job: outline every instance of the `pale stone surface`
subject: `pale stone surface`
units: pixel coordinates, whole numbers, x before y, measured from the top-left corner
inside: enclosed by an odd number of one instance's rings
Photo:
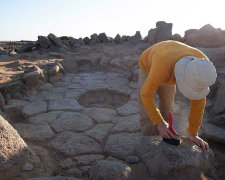
[[[86,153],[101,153],[102,151],[102,149],[100,145],[95,141],[91,138],[85,135],[80,134],[71,132],[72,131],[66,131],[57,135],[51,142],[51,146],[55,149],[65,154],[65,155],[72,156],[78,155]]]
[[[93,125],[93,120],[86,115],[76,112],[63,112],[58,118],[52,122],[51,127],[57,132],[67,131],[68,130],[81,132],[91,128]]]
[[[143,136],[139,142],[136,146],[136,151],[138,156],[144,163],[148,170],[151,175],[154,176],[175,177],[182,174],[182,177],[186,177],[183,179],[200,179],[201,172],[206,172],[206,170],[209,174],[213,174],[214,168],[214,155],[211,149],[209,153],[203,152],[203,150],[192,142],[187,138],[183,138],[181,143],[178,147],[176,146],[170,145],[162,141],[162,138],[159,136]],[[189,172],[192,170],[193,174]]]
[[[31,117],[29,118],[28,119],[29,122],[35,124],[44,124],[53,122],[63,111],[51,111],[51,112],[39,114]]]
[[[140,134],[138,133],[122,133],[120,134],[110,135],[107,140],[105,146],[104,152],[119,159],[121,159],[125,160],[128,156],[135,155],[135,147],[136,147],[138,143],[140,138]]]
[[[35,88],[40,91],[44,91],[51,90],[53,86],[51,83],[43,83],[39,85]]]
[[[34,115],[37,114],[42,113],[47,111],[47,106],[46,102],[42,101],[35,101],[33,102],[28,104],[23,107],[22,112],[25,117],[29,117]]]
[[[9,100],[7,104],[3,107],[3,109],[7,117],[7,120],[18,120],[20,116],[21,117],[23,118],[22,111],[21,113],[23,106],[24,106],[29,103],[27,102],[29,101],[18,100],[14,99],[10,99],[12,100]]]
[[[108,86],[109,85],[113,87],[115,87],[120,86],[118,87],[128,84],[129,81],[128,80],[124,78],[117,77],[113,79],[107,79]]]
[[[51,111],[63,110],[67,111],[65,110],[72,111],[79,111],[83,109],[84,108],[80,105],[79,104],[77,101],[78,100],[73,99],[66,98],[62,99],[53,101],[50,101],[49,104],[48,110]]]
[[[50,126],[46,124],[30,124],[16,123],[15,125],[14,123],[14,128],[17,130],[21,137],[29,140],[42,141],[47,140],[53,137],[54,137],[55,133],[51,130]]]
[[[68,158],[60,162],[60,164],[61,168],[65,169],[69,169],[75,167],[77,167],[76,164],[72,159],[73,158]]]
[[[112,133],[130,132],[136,132],[140,131],[140,115],[138,114],[134,114],[136,115],[132,115],[124,117],[119,117],[119,119],[117,123],[111,130]]]
[[[78,100],[82,94],[83,94],[88,91],[84,89],[72,89],[74,90],[70,90],[65,93],[65,98],[75,99]]]
[[[2,171],[6,171],[6,169],[15,166],[13,165],[20,166],[21,169],[21,167],[26,161],[35,157],[31,152],[31,151],[27,145],[24,141],[19,135],[17,131],[1,116],[0,117],[0,165],[0,176]]]
[[[58,99],[62,99],[63,97],[63,93],[59,92],[49,91],[42,91],[39,95],[40,97],[47,101],[57,100]]]
[[[138,103],[138,102],[133,100],[131,101],[130,101],[126,104],[122,106],[119,108],[117,108],[119,115],[125,116],[138,113],[139,112]]]
[[[98,108],[95,107],[91,108],[87,108],[84,110],[84,114],[85,113],[95,120],[96,122],[101,123],[109,122],[115,117],[117,113],[114,109],[104,108]]]
[[[29,163],[25,163],[22,168],[24,172],[25,171],[32,171],[33,169],[33,165]]]
[[[110,180],[128,180],[131,172],[131,168],[127,165],[119,162],[110,161],[102,160],[103,161],[99,161],[93,166],[92,167],[90,171],[90,179],[93,180],[105,179]]]
[[[100,154],[91,154],[89,155],[82,155],[73,157],[72,159],[76,164],[78,166],[83,166],[90,165],[97,161],[105,159],[104,158],[104,156]]]
[[[112,128],[113,124],[109,123],[104,123],[106,124],[98,124],[91,129],[85,132],[85,134],[93,138],[99,142],[99,143],[103,143],[107,136],[111,128]]]
[[[132,80],[129,84],[130,89],[131,88],[136,89],[138,88],[138,83],[133,81]]]

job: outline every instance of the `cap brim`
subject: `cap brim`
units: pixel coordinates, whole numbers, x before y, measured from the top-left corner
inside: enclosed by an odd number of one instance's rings
[[[208,87],[204,89],[201,91],[195,91],[195,90],[191,88],[187,81],[188,80],[184,80],[182,81],[178,81],[177,84],[179,91],[187,98],[191,100],[198,100],[202,99],[207,96],[210,91]]]

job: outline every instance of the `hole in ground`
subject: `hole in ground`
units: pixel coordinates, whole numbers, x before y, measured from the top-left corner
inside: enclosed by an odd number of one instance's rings
[[[127,103],[129,99],[129,95],[113,90],[97,89],[99,90],[95,90],[89,91],[85,93],[80,97],[78,101],[82,106],[87,107],[104,107],[117,108],[122,106]]]

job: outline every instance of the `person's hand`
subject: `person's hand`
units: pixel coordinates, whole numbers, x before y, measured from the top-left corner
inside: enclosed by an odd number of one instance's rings
[[[169,127],[168,123],[167,122],[163,120],[164,121],[162,121],[158,124],[157,125],[158,130],[161,137],[167,138],[171,139],[171,137],[174,138],[174,136],[171,131],[170,131],[168,127]]]
[[[197,136],[191,135],[189,137],[191,141],[192,141],[200,147],[200,145],[203,149],[203,150],[208,152],[209,151],[209,147],[208,143],[204,141],[204,140]]]

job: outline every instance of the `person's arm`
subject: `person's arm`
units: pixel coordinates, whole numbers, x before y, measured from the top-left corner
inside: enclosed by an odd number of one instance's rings
[[[191,100],[190,103],[190,109],[189,122],[189,126],[187,130],[191,136],[192,135],[196,136],[198,135],[198,131],[201,125],[204,112],[204,110],[206,102],[206,97],[200,100]]]
[[[168,69],[169,67],[164,65],[162,62],[158,61],[153,61],[150,72],[142,88],[141,93],[140,95],[146,111],[154,125],[156,125],[160,123],[163,119],[159,110],[156,106],[155,99],[155,94],[159,86],[167,79],[168,79],[168,73],[167,75]]]

